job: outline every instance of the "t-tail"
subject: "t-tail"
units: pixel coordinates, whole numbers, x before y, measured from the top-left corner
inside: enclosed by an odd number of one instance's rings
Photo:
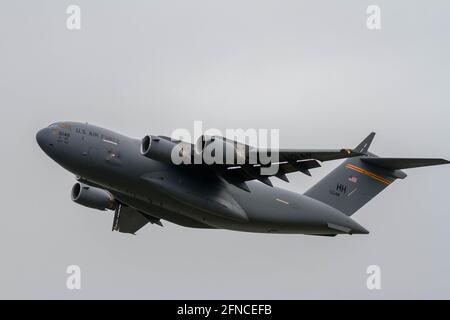
[[[353,150],[363,155],[348,159],[321,180],[305,193],[305,195],[334,207],[349,216],[353,214],[397,179],[404,179],[407,175],[401,170],[412,168],[445,164],[450,162],[444,159],[432,158],[433,159],[413,158],[389,158],[379,157],[368,151],[368,150],[376,133],[372,133]]]

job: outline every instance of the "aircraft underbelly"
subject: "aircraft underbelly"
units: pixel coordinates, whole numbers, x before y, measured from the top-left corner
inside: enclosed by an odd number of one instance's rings
[[[180,175],[180,173],[175,173],[167,171],[159,171],[145,174],[141,177],[142,181],[155,189],[156,188],[165,193],[174,199],[184,204],[189,207],[199,210],[199,218],[203,220],[201,212],[208,212],[212,221],[215,215],[219,220],[248,221],[247,215],[239,204],[224,187],[217,184],[216,181],[210,183],[203,181],[200,184],[198,179],[194,180],[187,176]]]
[[[282,233],[301,233],[318,234],[345,233],[338,230],[330,230],[329,224],[338,225],[346,225],[351,222],[351,219],[334,209],[315,200],[280,188],[270,187],[256,181],[249,183],[250,193],[234,187],[229,188],[232,195],[246,212],[249,220],[248,225],[238,226],[248,231]]]
[[[230,185],[219,184],[215,181],[206,181],[202,179],[195,179],[191,175],[178,172],[164,171],[158,171],[143,174],[140,178],[142,189],[151,194],[156,190],[166,195],[171,201],[166,201],[163,205],[172,206],[172,211],[213,227],[240,231],[259,232],[288,233],[309,233],[326,234],[331,232],[326,223],[334,219],[326,219],[326,213],[316,212],[307,201],[302,201],[303,196],[281,189],[268,187],[258,182],[250,182],[251,193]]]
[[[192,228],[213,228],[210,226],[202,223],[196,220],[190,218],[185,215],[172,211],[167,208],[162,208],[144,201],[122,194],[118,193],[114,193],[114,196],[122,202],[129,206],[133,207],[142,212],[151,216],[161,219],[177,224],[181,226]]]

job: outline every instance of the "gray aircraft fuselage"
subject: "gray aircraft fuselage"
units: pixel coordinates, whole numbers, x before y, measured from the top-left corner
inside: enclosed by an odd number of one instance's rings
[[[194,165],[189,167],[167,164],[144,157],[140,152],[140,140],[127,137],[109,130],[88,124],[72,122],[61,122],[40,130],[36,137],[39,145],[45,153],[64,168],[74,174],[84,183],[109,191],[118,201],[147,215],[188,227],[201,228],[216,228],[252,232],[326,235],[343,233],[358,234],[365,234],[369,232],[342,212],[320,201],[276,187],[270,187],[258,181],[248,181],[249,192],[228,183],[218,176],[200,169]],[[330,229],[329,225],[335,225],[347,231],[340,231],[336,228]]]

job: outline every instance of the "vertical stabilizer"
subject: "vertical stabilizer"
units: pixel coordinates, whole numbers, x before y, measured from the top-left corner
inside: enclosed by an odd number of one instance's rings
[[[369,152],[368,150],[376,133],[372,133],[353,150],[363,154],[362,156],[349,158],[307,191],[305,195],[327,204],[339,210],[349,216],[353,214],[397,179],[403,179],[407,176],[401,169],[429,166],[449,163],[446,159],[398,158],[381,158]]]

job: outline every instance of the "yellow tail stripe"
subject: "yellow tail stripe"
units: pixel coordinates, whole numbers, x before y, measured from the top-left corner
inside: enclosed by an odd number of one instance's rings
[[[375,174],[364,169],[351,164],[347,164],[346,166],[347,168],[358,172],[366,175],[374,179],[387,185],[391,184],[394,181],[389,180],[385,178]]]
[[[349,168],[359,172],[369,176],[370,177],[371,177],[386,184],[388,184],[392,183],[392,181],[380,176],[373,173],[364,169],[348,163],[347,168]]]
[[[381,177],[377,176],[363,170],[359,170],[358,168],[354,168],[349,166],[346,167],[348,168],[358,172],[368,176],[373,179],[383,183],[384,184],[388,185],[392,182],[386,180]]]

